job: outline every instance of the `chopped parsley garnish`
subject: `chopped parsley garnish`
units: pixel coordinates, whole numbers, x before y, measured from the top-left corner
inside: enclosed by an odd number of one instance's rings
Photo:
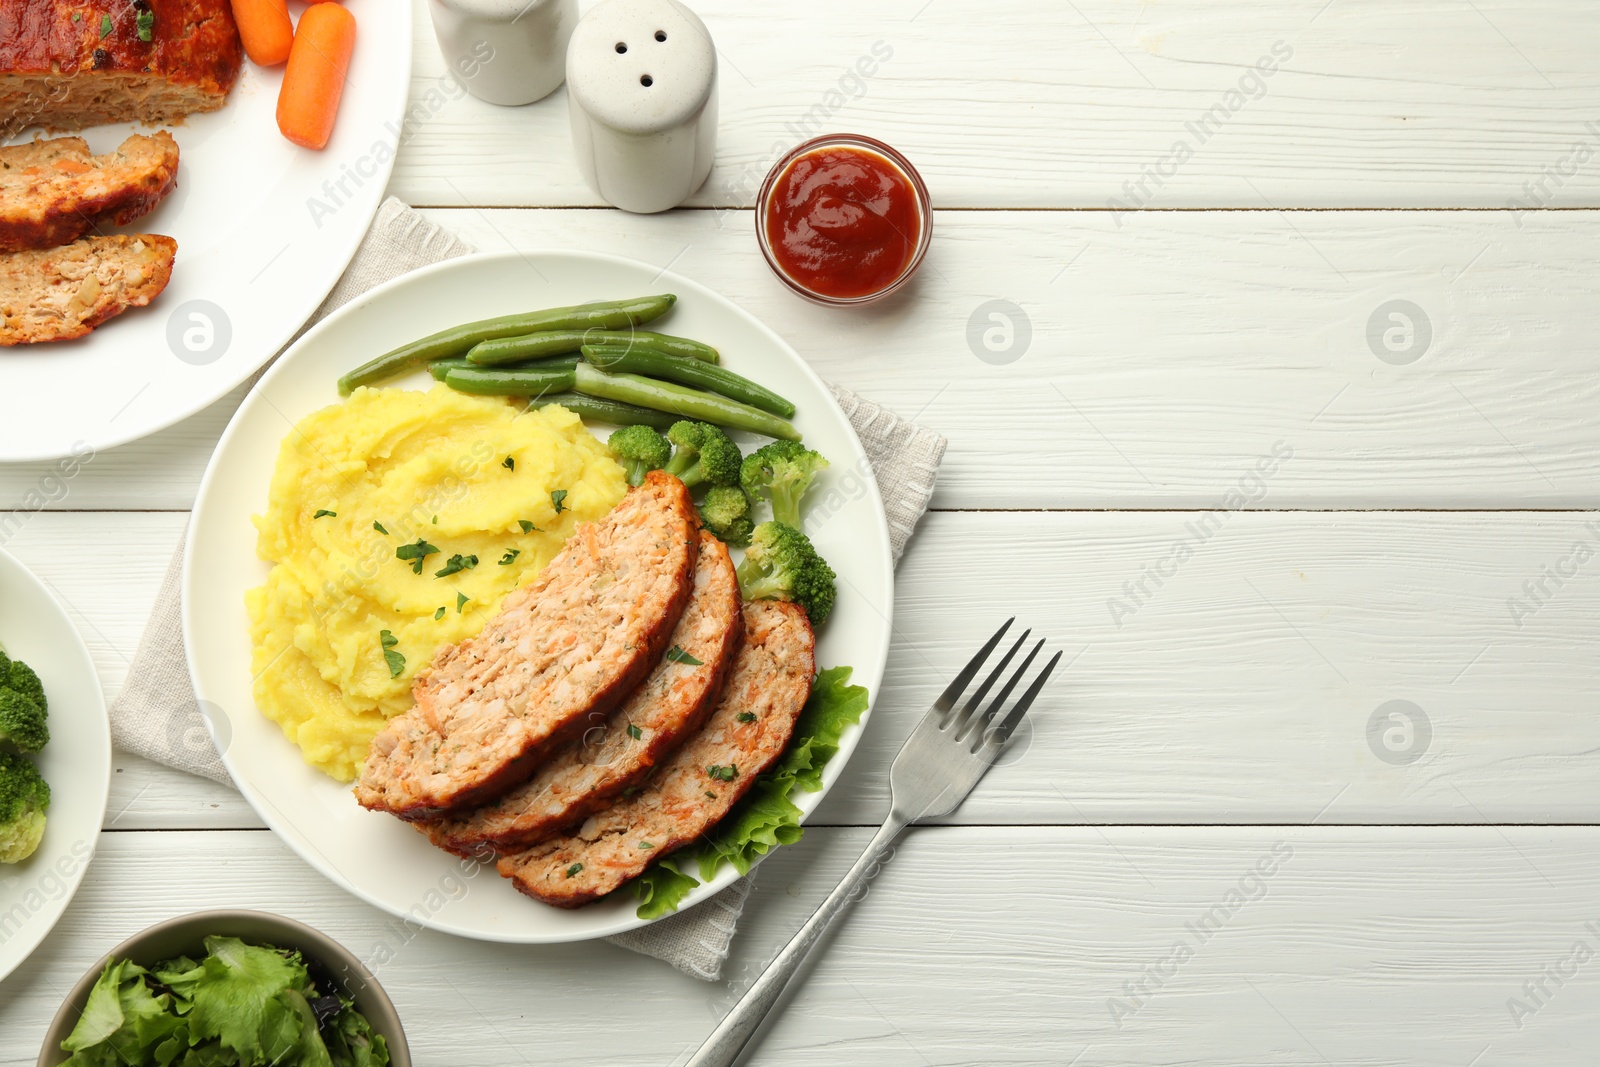
[[[325,509],[318,509],[313,516],[313,520],[325,517],[337,517],[337,512]]]
[[[626,729],[628,734],[632,739],[637,740],[642,739],[642,731],[640,727],[635,724],[630,723]]]
[[[516,559],[520,553],[520,549],[509,549],[499,561],[499,566],[507,566],[512,564]]]
[[[433,617],[435,621],[441,620],[446,613],[447,608],[441,605],[436,611]]]
[[[437,514],[433,515],[431,520],[432,524],[438,524],[438,518]]]
[[[100,39],[103,39],[111,34],[113,27],[113,23],[109,14],[103,14],[100,25]]]
[[[714,765],[707,767],[707,773],[712,779],[727,782],[734,781],[738,774],[737,765]]]
[[[388,531],[382,524],[377,521],[373,521],[373,529],[381,534],[388,535]]]
[[[514,457],[508,455],[501,464],[501,466],[509,470],[515,471],[515,461]]]
[[[81,21],[81,12],[73,11],[71,18],[72,22],[77,23]]]
[[[634,785],[626,788],[622,791],[621,796],[625,797],[630,797],[636,794],[640,791],[640,786]]]
[[[666,653],[665,658],[672,662],[694,666],[703,665],[703,662],[684,651],[681,646],[675,645]]]
[[[566,869],[566,876],[569,880],[584,869],[583,863],[574,863]]]
[[[403,671],[407,662],[404,655],[395,650],[399,640],[389,630],[385,629],[380,632],[380,643],[383,649],[383,654],[392,679],[398,677]]]
[[[739,714],[737,717],[737,721],[743,723],[755,722],[757,717],[753,712],[745,712]]]
[[[153,12],[147,10],[138,12],[135,19],[136,31],[139,41],[148,43],[152,41],[155,17]]]
[[[448,560],[445,566],[435,574],[435,578],[443,578],[477,566],[479,561],[477,555],[468,555],[454,554]]]
[[[646,841],[639,841],[638,847],[643,850],[653,849],[655,847],[652,842]]]
[[[456,609],[458,614],[461,614],[464,607],[469,601],[469,598],[458,592],[457,607]]]
[[[713,792],[708,790],[704,795],[708,798],[713,800],[717,799],[717,794]]]
[[[437,547],[429,543],[424,539],[419,538],[415,543],[400,546],[396,551],[396,559],[413,562],[413,573],[421,574],[426,556],[439,552]]]
[[[563,510],[569,510],[564,506],[564,502],[568,494],[568,490],[553,490],[550,495],[555,512],[558,516]]]
[[[541,532],[531,521],[525,520],[518,520],[520,528],[524,534],[535,532]]]

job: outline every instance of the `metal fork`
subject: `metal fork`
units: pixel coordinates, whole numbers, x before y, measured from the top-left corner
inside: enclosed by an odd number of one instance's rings
[[[1062,653],[1057,652],[996,726],[996,718],[1045,645],[1040,639],[986,709],[980,706],[1032,634],[1025,630],[964,704],[956,704],[1015,621],[1008,619],[937,699],[898,753],[890,771],[891,805],[889,816],[859,859],[836,888],[758,978],[685,1067],[732,1067],[822,934],[874,876],[894,840],[910,825],[950,813],[964,800],[995,761],[1057,665]]]

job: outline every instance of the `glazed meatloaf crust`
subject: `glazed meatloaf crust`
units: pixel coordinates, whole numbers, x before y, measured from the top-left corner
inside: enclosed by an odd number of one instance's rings
[[[157,296],[170,281],[177,246],[173,238],[156,235],[116,235],[85,238],[61,247],[0,254],[0,347],[71,339],[84,336],[100,324],[132,307],[144,306]]]
[[[63,131],[116,122],[174,123],[190,113],[221,108],[241,69],[242,49],[228,0],[0,0],[0,136],[10,136],[34,124]]]
[[[83,138],[65,137],[0,148],[0,252],[63,245],[104,227],[127,225],[150,211],[174,189],[179,159],[178,146],[169,134],[161,130],[152,136],[132,135],[114,152],[94,157]]]
[[[509,595],[500,612],[478,636],[442,650],[412,684],[417,707],[389,721],[374,739],[354,794],[363,806],[415,820],[487,803],[523,782],[552,750],[616,707],[658,662],[692,592],[698,544],[695,506],[681,480],[655,471],[600,521],[581,525],[533,583]]]
[[[810,692],[815,666],[813,633],[802,609],[787,603],[760,600],[744,606],[746,635],[723,692],[705,726],[660,767],[644,790],[594,815],[573,833],[503,857],[497,868],[524,893],[551,905],[570,908],[591,902],[643,873],[652,861],[690,843],[721,819],[783,752]]]
[[[610,799],[648,775],[652,767],[701,726],[721,690],[744,630],[736,571],[723,542],[702,531],[693,596],[670,637],[669,651],[636,691],[602,723],[595,724],[540,766],[533,777],[495,802],[464,815],[417,824],[440,848],[471,857],[531,845],[554,835],[606,805]]]

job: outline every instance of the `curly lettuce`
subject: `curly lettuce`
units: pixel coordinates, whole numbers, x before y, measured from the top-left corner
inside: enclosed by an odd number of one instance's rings
[[[858,721],[869,705],[868,689],[848,684],[853,669],[844,665],[819,672],[788,749],[772,769],[760,777],[741,803],[702,839],[656,862],[631,885],[639,903],[636,915],[648,921],[676,911],[690,891],[713,878],[725,862],[744,876],[757,860],[778,846],[797,843],[802,838],[801,811],[791,798],[794,791],[819,792],[825,766],[839,750],[843,732]]]

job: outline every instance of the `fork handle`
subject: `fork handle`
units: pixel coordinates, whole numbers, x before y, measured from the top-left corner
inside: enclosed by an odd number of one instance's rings
[[[892,843],[905,828],[908,823],[892,813],[844,878],[785,947],[781,950],[684,1067],[732,1067],[821,936],[845,908],[856,900]]]

